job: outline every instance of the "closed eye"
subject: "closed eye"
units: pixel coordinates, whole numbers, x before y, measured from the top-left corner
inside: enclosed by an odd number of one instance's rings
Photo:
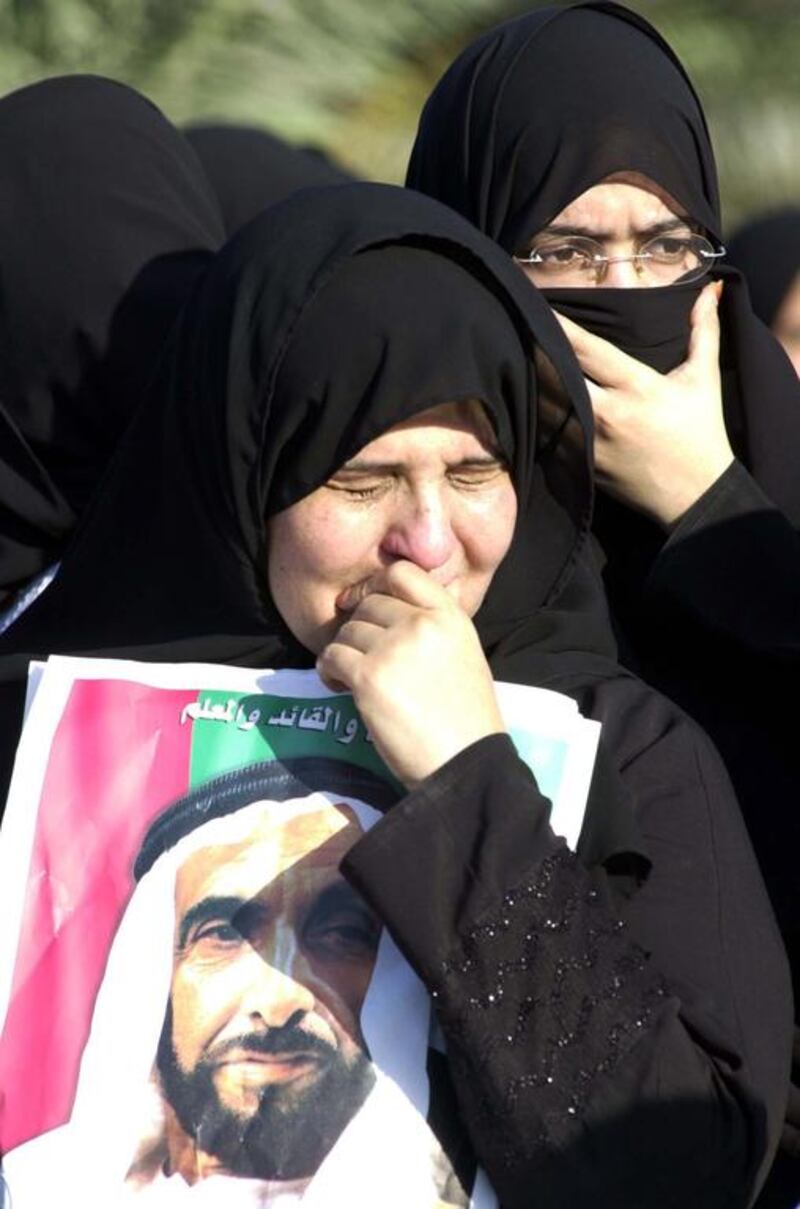
[[[378,479],[359,476],[350,477],[345,476],[331,479],[325,484],[326,488],[345,495],[347,497],[355,500],[366,501],[378,498],[388,490],[393,481],[392,476],[383,476]]]
[[[459,467],[448,471],[448,481],[453,485],[461,489],[474,490],[493,484],[508,472],[504,464],[498,462],[491,465],[463,468]]]

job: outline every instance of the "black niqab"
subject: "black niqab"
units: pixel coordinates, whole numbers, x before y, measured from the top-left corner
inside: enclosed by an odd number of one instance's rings
[[[94,491],[119,438],[138,405],[167,334],[199,271],[224,236],[217,206],[192,149],[156,108],[129,87],[96,77],[78,76],[44,80],[0,100],[0,260],[3,264],[0,303],[0,395],[4,433],[0,467],[0,600],[57,558]]]
[[[662,373],[667,373],[685,360],[688,348],[691,310],[703,287],[703,281],[661,288],[625,289],[583,288],[549,289],[541,291],[555,309],[632,356]]]

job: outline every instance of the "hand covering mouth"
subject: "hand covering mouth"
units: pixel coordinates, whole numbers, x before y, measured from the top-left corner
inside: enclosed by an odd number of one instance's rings
[[[375,587],[375,580],[385,569],[380,570],[365,578],[344,588],[337,596],[334,603],[337,614],[346,616],[355,611],[359,604],[372,592],[382,590]],[[428,572],[433,580],[447,591],[458,601],[458,575],[453,575],[445,582],[437,578],[435,572]]]

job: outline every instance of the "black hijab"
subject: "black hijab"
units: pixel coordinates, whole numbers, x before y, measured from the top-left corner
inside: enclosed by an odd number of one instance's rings
[[[759,215],[739,228],[728,243],[729,261],[741,271],[747,281],[754,311],[767,326],[771,325],[790,287],[800,271],[800,206],[787,207]]]
[[[636,171],[664,187],[713,240],[720,241],[722,229],[716,171],[707,125],[697,96],[674,52],[642,16],[607,0],[587,0],[570,8],[542,8],[492,30],[466,49],[449,68],[424,107],[406,183],[455,207],[512,254],[523,249],[528,240],[579,195],[613,173]],[[721,307],[723,337],[721,353],[726,418],[734,449],[769,496],[796,523],[800,523],[800,481],[791,452],[800,446],[800,386],[775,341],[754,317],[738,272],[723,268],[725,287]],[[701,284],[661,289],[548,290],[553,306],[662,372],[677,366],[687,354],[690,311]]]
[[[197,274],[224,236],[217,205],[191,147],[150,102],[126,86],[96,77],[78,76],[46,80],[0,99],[0,262],[3,268],[0,319],[0,602],[61,554],[143,392],[168,331]]]
[[[254,220],[220,252],[183,312],[162,380],[134,421],[54,584],[0,640],[0,677],[7,719],[17,712],[28,659],[55,651],[169,661],[206,660],[253,666],[313,666],[314,657],[292,637],[271,601],[266,579],[266,518],[310,492],[378,432],[438,402],[468,398],[483,399],[511,469],[518,498],[518,521],[509,553],[493,580],[475,621],[496,677],[566,691],[605,723],[602,769],[581,844],[596,860],[613,851],[639,851],[628,793],[614,768],[643,766],[634,758],[674,728],[674,718],[617,665],[601,589],[584,553],[591,514],[591,411],[581,372],[551,311],[502,251],[454,213],[408,190],[365,184],[305,191]],[[16,743],[11,723],[4,730],[7,769]]]
[[[319,151],[292,145],[260,128],[221,124],[192,124],[184,129],[184,134],[194,149],[219,201],[227,234],[232,235],[264,209],[303,188],[345,183],[352,178]]]
[[[276,615],[265,586],[265,519],[321,485],[349,456],[391,425],[441,401],[477,396],[491,413],[518,492],[519,519],[511,551],[495,579],[479,622],[492,649],[558,597],[581,557],[591,511],[591,412],[580,372],[550,310],[500,250],[448,210],[411,192],[383,186],[355,185],[302,193],[254,220],[220,252],[183,312],[162,380],[130,429],[102,492],[48,593],[7,633],[4,649],[64,650],[223,660],[272,666],[313,664]],[[533,349],[545,367],[546,387],[536,379]]]

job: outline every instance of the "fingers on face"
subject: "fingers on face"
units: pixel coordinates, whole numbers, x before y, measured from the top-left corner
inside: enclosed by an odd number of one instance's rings
[[[625,413],[619,398],[614,391],[598,385],[587,379],[586,384],[592,408],[594,425],[595,450],[603,443],[613,439],[620,421],[620,415]]]
[[[427,610],[420,611],[420,605],[387,593],[390,587],[403,588],[414,587],[416,577],[395,573],[393,567],[371,579],[372,590],[362,598],[338,630],[334,638],[321,653],[317,661],[317,671],[329,688],[334,684],[356,691],[356,679],[360,672],[363,656],[370,654],[385,639],[387,632],[418,616],[427,615]],[[420,571],[411,564],[405,564],[414,571]],[[419,572],[423,579],[429,578],[425,572]],[[375,590],[380,583],[384,591]]]
[[[703,289],[692,310],[689,344],[689,360],[705,362],[717,369],[719,354],[720,330],[718,307],[721,283],[711,282]]]
[[[555,316],[565,334],[573,345],[577,342],[584,336],[588,334],[582,327],[556,310],[554,310]]]
[[[364,654],[368,653],[374,646],[376,642],[385,631],[385,626],[353,617],[346,622],[338,631],[334,640],[329,646],[344,645]]]
[[[407,601],[382,593],[374,592],[364,598],[353,613],[351,619],[364,621],[383,628],[387,628],[403,619],[410,607]]]
[[[636,387],[654,372],[642,363],[617,348],[610,342],[585,330],[560,315],[559,320],[569,338],[578,361],[585,375],[596,384],[612,388],[632,385]]]
[[[388,594],[409,604],[426,609],[446,607],[451,605],[452,601],[445,588],[434,580],[429,573],[410,561],[400,559],[385,570],[384,575]]]
[[[406,560],[399,560],[343,592],[337,603],[341,610],[351,614],[362,608],[365,602],[375,596],[391,598],[424,608],[443,607],[450,599],[444,588],[433,580],[428,572]]]

